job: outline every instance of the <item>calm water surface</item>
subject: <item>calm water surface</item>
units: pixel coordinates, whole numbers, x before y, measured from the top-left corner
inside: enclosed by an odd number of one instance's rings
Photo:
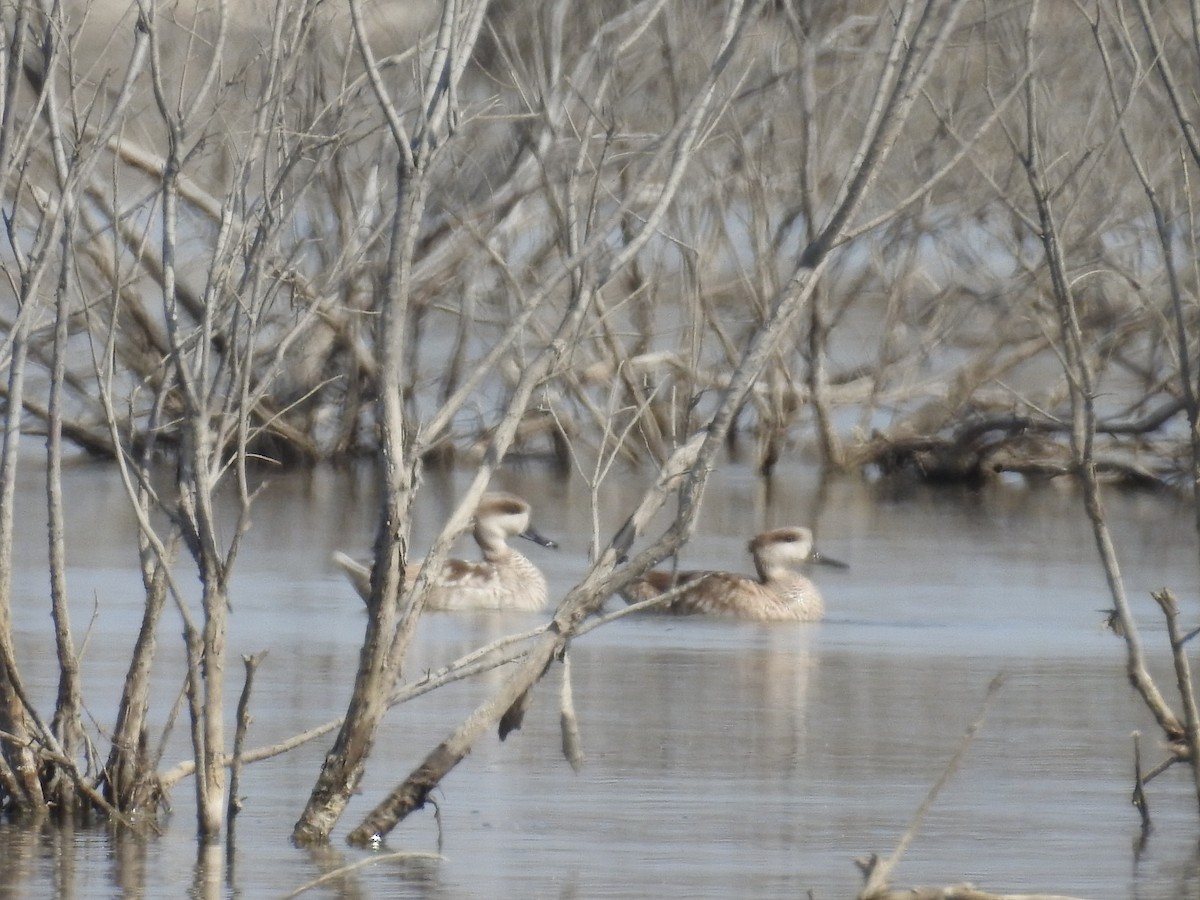
[[[812,471],[785,471],[768,496],[753,478],[734,467],[720,475],[682,564],[748,570],[745,537],[761,527],[813,523],[824,552],[851,563],[849,571],[817,570],[830,614],[822,625],[767,626],[656,618],[622,621],[590,633],[572,646],[574,691],[587,759],[575,775],[558,751],[558,668],[545,678],[523,729],[503,743],[488,735],[435,793],[437,809],[418,812],[392,834],[386,850],[438,851],[443,860],[379,861],[306,897],[432,897],[853,896],[861,883],[853,859],[890,850],[980,708],[988,682],[1001,671],[1008,676],[959,773],[944,791],[897,872],[896,886],[972,881],[991,890],[1148,899],[1198,895],[1196,793],[1185,770],[1169,772],[1150,787],[1156,828],[1143,852],[1134,854],[1139,819],[1129,803],[1133,729],[1156,733],[1123,679],[1123,645],[1099,625],[1107,594],[1077,498],[1062,490],[1000,486],[981,492],[900,492],[850,479],[818,489]],[[279,896],[337,866],[373,857],[343,844],[343,835],[457,723],[501,676],[494,674],[399,707],[386,722],[362,788],[327,850],[299,851],[288,840],[331,737],[247,770],[233,858],[198,866],[191,784],[175,789],[173,814],[160,836],[145,839],[98,830],[28,832],[0,826],[0,897]],[[272,742],[339,715],[346,707],[364,623],[360,601],[326,562],[333,548],[362,552],[371,544],[373,501],[368,477],[320,472],[277,477],[261,498],[234,586],[230,671],[240,655],[269,650],[256,678],[251,744]],[[105,468],[81,467],[69,472],[71,590],[76,638],[83,643],[88,713],[101,730],[109,725],[141,609],[129,519],[116,478]],[[1148,592],[1166,585],[1177,591],[1189,623],[1199,618],[1196,541],[1188,509],[1167,499],[1114,493],[1108,500],[1128,587],[1142,620],[1148,650],[1162,662],[1165,635]],[[44,506],[33,471],[22,491],[15,629],[23,677],[48,717],[55,687],[45,583]],[[530,549],[560,597],[585,570],[592,518],[584,487],[511,472],[502,481],[534,502],[538,527],[563,545],[558,552]],[[537,615],[436,616],[423,621],[409,674],[442,664],[488,640],[538,623]],[[181,683],[179,624],[168,617],[162,631],[162,664],[172,673],[155,696],[160,727]],[[414,541],[424,550],[461,481],[426,485]],[[599,518],[607,534],[633,502],[633,485],[606,492]],[[190,756],[181,733],[172,738],[166,763]],[[1170,697],[1172,680],[1160,665],[1161,686]]]

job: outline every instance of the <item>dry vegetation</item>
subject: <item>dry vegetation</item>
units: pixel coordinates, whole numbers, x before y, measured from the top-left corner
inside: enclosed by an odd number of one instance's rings
[[[215,8],[193,20],[157,7],[144,33],[122,18],[106,43],[78,10],[48,35],[31,7],[22,48],[10,37],[8,197],[12,233],[9,343],[18,324],[11,305],[35,288],[49,294],[66,240],[71,264],[60,278],[70,314],[61,402],[64,440],[93,454],[179,451],[186,405],[172,381],[169,294],[186,349],[207,352],[217,442],[233,453],[241,417],[250,454],[290,464],[377,453],[381,350],[374,338],[397,210],[396,146],[385,102],[412,141],[429,141],[406,287],[403,394],[409,418],[428,426],[419,447],[426,461],[477,460],[526,360],[551,340],[572,297],[586,289],[589,305],[531,403],[514,452],[563,456],[568,444],[662,461],[672,443],[704,422],[744,349],[848,184],[870,116],[892,14],[778,3],[755,15],[717,82],[675,185],[678,130],[717,48],[721,7],[686,17],[663,5],[511,3],[491,7],[434,136],[417,122],[430,97],[437,8],[402,31],[387,8],[360,9],[386,100],[376,94],[346,18],[319,7],[281,7],[276,25]],[[869,160],[871,186],[829,248],[828,273],[731,429],[767,472],[783,452],[813,452],[834,467],[879,466],[936,479],[984,479],[1003,469],[1050,476],[1068,470],[1068,394],[1036,201],[1025,171],[1033,125],[1058,238],[1096,374],[1105,468],[1140,483],[1188,483],[1179,350],[1171,294],[1192,285],[1188,131],[1190,80],[1167,90],[1135,7],[1093,11],[1058,5],[1039,11],[1030,49],[1023,44],[1029,9],[980,3],[966,7],[884,159]],[[54,307],[40,303],[28,338],[25,428],[49,427]],[[1155,11],[1178,80],[1195,77],[1183,6]],[[426,43],[401,50],[423,24]]]
[[[652,465],[659,480],[541,632],[525,642],[509,679],[350,835],[363,843],[393,827],[504,714],[510,728],[533,687],[607,595],[686,541],[706,476],[730,446],[748,451],[765,476],[784,454],[809,453],[833,469],[874,469],[899,477],[978,482],[1002,472],[1080,480],[1130,650],[1130,674],[1183,760],[1197,758],[1195,713],[1174,714],[1145,674],[1099,501],[1101,479],[1198,491],[1197,228],[1190,184],[1200,169],[1200,137],[1195,132],[1200,26],[1185,3],[996,3],[985,0],[873,3],[482,0],[337,8],[295,0],[259,10],[143,3],[130,12],[14,0],[0,10],[0,193],[6,229],[0,306],[5,420],[0,483],[0,802],[8,812],[87,811],[119,819],[151,816],[164,783],[190,773],[158,773],[145,740],[156,622],[168,613],[184,620],[200,834],[212,839],[225,827],[230,741],[223,729],[227,587],[252,502],[249,467],[374,457],[383,476],[368,629],[352,700],[294,834],[300,842],[326,841],[360,778],[422,608],[423,582],[402,594],[408,514],[424,466],[466,464],[479,473],[430,557],[443,558],[497,465],[519,453],[585,469],[595,489],[621,465]],[[58,466],[77,450],[114,460],[140,518],[146,618],[108,747],[95,747],[83,722],[62,578],[51,581],[63,685],[50,718],[25,703],[8,617],[13,488],[23,437],[46,434],[52,569],[63,571]],[[239,526],[223,541],[213,512],[219,490],[235,494]],[[645,522],[671,496],[682,512],[667,532],[643,537]],[[198,577],[204,597],[190,605],[178,583]]]

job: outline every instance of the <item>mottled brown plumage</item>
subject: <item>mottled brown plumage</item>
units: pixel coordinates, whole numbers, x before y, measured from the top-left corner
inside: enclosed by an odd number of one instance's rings
[[[427,609],[456,611],[489,609],[534,611],[544,608],[547,598],[547,582],[538,567],[507,544],[508,537],[522,537],[548,547],[557,547],[554,542],[540,535],[530,524],[531,509],[527,502],[511,494],[493,492],[484,495],[475,511],[473,536],[480,548],[482,559],[478,561],[448,559],[431,587],[425,603]],[[370,567],[340,552],[335,552],[332,560],[344,571],[364,602],[370,597]],[[406,570],[406,587],[414,582],[421,567],[413,565]]]
[[[761,533],[749,542],[748,548],[754,561],[758,579],[722,571],[693,571],[685,572],[653,571],[633,583],[622,595],[629,604],[653,598],[674,587],[683,587],[679,594],[660,608],[664,612],[680,615],[699,614],[759,621],[819,621],[824,615],[824,602],[815,584],[795,569],[803,564],[821,563],[843,568],[846,564],[822,556],[815,550],[811,530],[801,527],[785,527]]]

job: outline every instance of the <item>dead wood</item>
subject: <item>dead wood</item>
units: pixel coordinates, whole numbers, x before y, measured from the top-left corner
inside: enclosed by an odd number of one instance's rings
[[[1178,604],[1171,590],[1164,589],[1152,595],[1164,614],[1176,678],[1176,686],[1184,714],[1184,733],[1179,741],[1185,753],[1180,758],[1189,761],[1197,796],[1197,802],[1200,807],[1200,714],[1198,710],[1186,647],[1186,641],[1178,620]]]
[[[941,791],[959,769],[973,740],[983,723],[992,700],[1003,683],[1003,676],[997,675],[988,686],[979,716],[966,730],[939,778],[927,793],[889,856],[881,859],[876,854],[858,864],[864,875],[865,883],[858,900],[876,900],[881,896],[887,896],[892,873],[910,844],[916,837],[925,818]]]
[[[582,769],[585,759],[581,733],[575,708],[571,678],[570,655],[566,648],[562,656],[562,665],[560,695],[560,718],[561,740],[563,756],[577,773]]]
[[[951,2],[940,17],[920,16],[916,4],[905,4],[886,65],[882,67],[866,133],[830,215],[798,255],[791,276],[764,321],[754,333],[707,428],[669,458],[653,490],[610,543],[583,581],[562,600],[550,629],[535,642],[497,693],[478,707],[397,787],[347,836],[351,844],[376,844],[402,819],[423,804],[430,791],[464,758],[477,738],[503,717],[510,728],[529,700],[529,692],[584,621],[612,594],[677,548],[690,532],[710,467],[753,388],[811,298],[827,260],[893,144],[952,29],[961,4]],[[724,22],[724,47],[710,70],[710,81],[682,121],[673,179],[681,178],[698,124],[744,24],[742,10],[735,4]],[[625,558],[644,527],[646,515],[661,506],[667,496],[679,492],[677,520],[655,543],[617,570],[617,561]],[[635,256],[639,244],[628,244],[626,257],[613,261],[600,283]],[[671,189],[659,194],[658,216],[671,198]]]
[[[855,455],[857,464],[877,467],[883,475],[911,477],[929,483],[963,483],[978,486],[1006,472],[1041,480],[1075,474],[1070,445],[1071,425],[1058,419],[977,409],[959,414],[945,434],[876,433]],[[1093,459],[1094,470],[1107,482],[1140,489],[1174,489],[1174,468],[1164,465],[1156,472],[1144,463],[1121,458],[1116,446],[1107,455]],[[1182,405],[1172,400],[1156,412],[1135,421],[1097,422],[1095,428],[1099,434],[1143,437],[1157,431],[1184,410]]]
[[[569,640],[614,617],[592,617],[599,595],[572,595],[571,612],[538,632],[404,688],[396,681],[421,609],[420,588],[403,597],[407,521],[423,465],[452,460],[478,463],[475,493],[504,461],[524,456],[565,468],[599,447],[594,497],[617,459],[663,461],[700,428],[729,442],[749,432],[764,472],[811,440],[826,467],[870,465],[888,474],[977,485],[1001,473],[1081,479],[1127,654],[1127,673],[1158,720],[1171,758],[1138,779],[1138,790],[1174,761],[1197,762],[1196,716],[1179,632],[1170,633],[1182,711],[1176,713],[1149,680],[1098,495],[1099,483],[1200,489],[1200,433],[1190,272],[1192,207],[1187,169],[1154,141],[1173,128],[1194,164],[1200,155],[1175,34],[1146,2],[1135,3],[1144,43],[1105,10],[1085,11],[1111,91],[1111,122],[1098,113],[1065,150],[1054,142],[1073,100],[1037,51],[1060,35],[1032,18],[1014,46],[1012,10],[955,32],[960,3],[903,3],[879,21],[852,16],[821,33],[796,4],[751,4],[745,20],[769,35],[770,53],[712,40],[688,55],[713,69],[689,82],[678,61],[654,79],[637,47],[678,4],[644,0],[623,7],[564,53],[560,34],[536,55],[505,45],[507,24],[483,2],[454,3],[420,50],[374,61],[369,34],[356,22],[359,59],[337,59],[344,82],[309,72],[313,6],[288,6],[245,65],[214,39],[187,67],[173,66],[172,19],[149,10],[128,21],[126,72],[94,93],[69,38],[79,27],[61,7],[18,2],[4,13],[0,174],[8,248],[2,265],[12,301],[0,317],[4,441],[0,469],[0,802],[38,814],[63,798],[112,816],[154,806],[160,791],[200,765],[197,789],[211,837],[224,767],[234,765],[224,817],[235,811],[237,766],[350,724],[314,803],[325,807],[310,834],[325,840],[371,749],[373,723],[400,699],[502,664],[519,676],[481,717],[505,737],[518,727],[543,675],[561,656],[563,747],[570,760],[580,751],[566,653]],[[379,451],[384,476],[361,700],[340,720],[269,748],[227,750],[220,728],[228,579],[248,517],[247,462],[256,455],[295,465]],[[60,536],[50,538],[61,700],[49,726],[25,700],[10,627],[13,494],[20,438],[45,432],[52,471],[69,445],[116,461],[139,519],[146,604],[103,773],[82,730]],[[172,598],[188,635],[194,760],[162,773],[146,729],[157,629]],[[964,231],[986,230],[1015,272],[942,277],[921,247],[947,237],[932,221],[948,218]],[[698,495],[681,496],[680,524],[627,561],[643,531],[620,531],[597,590],[614,585],[685,541]],[[964,64],[961,97],[943,107],[934,67],[941,52],[973,54],[977,30],[989,48],[983,70]],[[451,739],[408,796],[418,805],[478,736],[474,722]],[[877,346],[839,372],[835,352],[850,320],[882,322]],[[1094,174],[1145,193],[1090,215],[1079,182]],[[1003,381],[1053,352],[1064,373],[1023,395]],[[234,540],[219,543],[213,497],[232,485],[242,506]],[[173,545],[183,539],[205,590],[201,608],[188,609]],[[163,146],[137,144],[124,112],[153,102]],[[849,128],[828,120],[820,91],[826,71],[842,79]],[[159,493],[149,487],[155,457],[174,464],[178,483]],[[383,72],[404,61],[423,67],[411,94]],[[223,72],[237,69],[253,102],[235,110]],[[1127,230],[1142,252],[1134,266],[1105,244]],[[738,374],[744,348],[772,327],[771,348]],[[1161,244],[1162,270],[1148,271],[1153,234],[1142,225],[1148,203]],[[445,360],[422,349],[438,328],[455,338]],[[1184,412],[1191,458],[1180,466],[1173,435]],[[1130,159],[1090,167],[1119,137]],[[214,108],[235,123],[236,148],[208,115]],[[57,531],[64,515],[52,474],[47,498]],[[821,266],[841,246],[862,268]],[[432,551],[437,560],[463,522],[459,513]],[[477,183],[456,163],[469,157],[481,172]],[[474,52],[487,31],[495,53]],[[1025,172],[1029,199],[1011,188]]]
[[[238,700],[235,733],[230,765],[229,790],[227,820],[229,824],[229,842],[232,843],[233,823],[242,806],[242,799],[239,794],[241,772],[245,741],[251,720],[249,709],[250,699],[255,672],[268,651],[261,651],[256,654],[243,656],[245,675],[243,687]]]
[[[1143,840],[1148,836],[1151,826],[1151,818],[1148,799],[1144,787],[1146,780],[1143,775],[1141,755],[1140,733],[1136,731],[1132,734],[1134,755],[1134,785],[1131,795],[1131,802],[1139,812]]]
[[[997,675],[989,685],[978,718],[968,727],[938,780],[924,798],[891,854],[884,859],[873,853],[868,859],[856,861],[866,881],[858,900],[1080,900],[1078,898],[1047,894],[1000,894],[981,890],[967,883],[936,888],[918,887],[900,890],[889,887],[895,867],[919,831],[922,823],[940,792],[961,766],[967,751],[983,723],[992,700],[1003,683],[1003,676]]]
[[[528,698],[530,689],[564,648],[578,626],[624,583],[633,580],[635,570],[626,567],[620,574],[615,571],[617,560],[628,555],[629,546],[670,495],[679,490],[686,496],[706,479],[708,468],[701,453],[704,449],[710,456],[721,443],[702,433],[672,455],[654,486],[583,582],[563,599],[548,630],[538,636],[500,689],[477,708],[458,728],[425,757],[424,761],[351,832],[347,839],[351,844],[366,845],[377,843],[404,817],[423,806],[429,794],[466,755],[476,740],[500,720],[522,697]],[[690,521],[680,520],[659,543],[680,544]],[[682,507],[695,515],[694,503]]]

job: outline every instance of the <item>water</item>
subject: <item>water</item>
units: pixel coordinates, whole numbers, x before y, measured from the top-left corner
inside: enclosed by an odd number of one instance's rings
[[[750,474],[731,466],[716,481],[683,564],[748,570],[746,535],[770,525],[813,524],[824,552],[850,563],[849,572],[816,569],[830,612],[822,625],[769,626],[660,618],[618,621],[573,643],[573,686],[587,761],[576,775],[559,753],[557,667],[544,679],[523,728],[503,743],[488,735],[433,794],[437,805],[411,816],[376,854],[347,847],[342,838],[499,680],[497,672],[416,700],[388,716],[364,782],[327,849],[296,850],[288,839],[332,737],[246,769],[232,858],[197,859],[191,784],[179,784],[162,835],[142,838],[101,829],[27,831],[0,825],[0,897],[280,896],[340,865],[379,859],[305,897],[435,897],[854,896],[861,882],[853,859],[890,850],[980,710],[988,683],[1000,672],[1007,676],[979,733],[896,872],[896,887],[972,881],[992,891],[1041,891],[1100,898],[1166,898],[1198,894],[1196,793],[1187,770],[1171,770],[1149,787],[1156,828],[1141,854],[1134,854],[1139,819],[1130,804],[1133,729],[1144,730],[1143,752],[1158,761],[1157,733],[1123,678],[1123,644],[1099,626],[1106,593],[1089,530],[1070,491],[1002,485],[983,491],[899,491],[850,479],[818,489],[811,470],[783,471],[768,500]],[[335,547],[359,553],[370,545],[373,511],[369,476],[321,471],[277,476],[260,500],[234,585],[230,645],[231,696],[240,688],[239,655],[268,650],[255,681],[250,744],[266,745],[343,713],[365,618],[358,598],[326,561]],[[100,728],[110,723],[141,606],[128,517],[118,483],[106,467],[81,466],[68,472],[70,580],[76,638],[87,643],[83,666],[89,714]],[[1195,538],[1188,509],[1166,498],[1114,493],[1107,499],[1127,581],[1162,690],[1174,700],[1162,626],[1148,591],[1170,585],[1181,601],[1188,624],[1199,618]],[[44,575],[43,502],[32,474],[21,490],[15,637],[29,694],[48,711],[55,688]],[[545,483],[529,472],[505,474],[502,484],[534,502],[538,528],[561,543],[559,552],[529,548],[560,597],[584,570],[592,528],[586,492],[578,483]],[[412,678],[500,635],[538,623],[538,615],[438,615],[424,619],[408,672]],[[169,615],[160,635],[167,670],[154,698],[160,727],[180,685],[179,622]],[[451,479],[424,493],[414,541],[424,549],[461,480]],[[599,515],[605,534],[619,522],[638,485],[605,491]],[[443,859],[390,860],[388,850],[439,851]],[[164,765],[189,757],[182,732],[171,739]]]

